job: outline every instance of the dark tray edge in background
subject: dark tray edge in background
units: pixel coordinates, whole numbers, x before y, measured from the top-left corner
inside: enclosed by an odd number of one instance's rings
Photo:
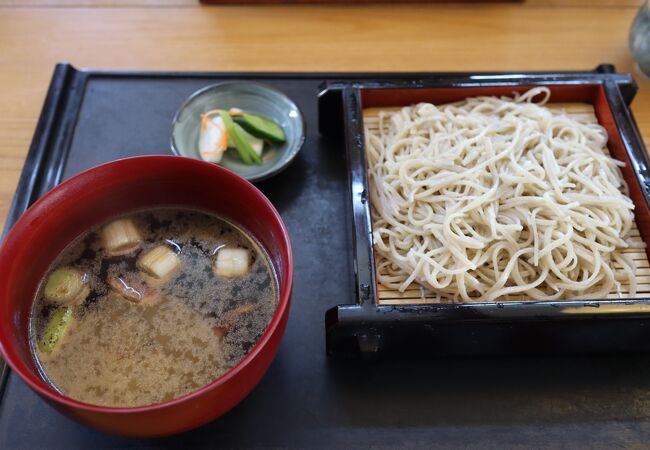
[[[66,62],[56,65],[12,202],[5,222],[4,235],[22,213],[38,198],[59,182],[65,161],[64,157],[70,143],[83,97],[85,84],[90,77],[165,78],[204,78],[217,77],[221,78],[274,79],[322,79],[324,83],[319,99],[319,110],[327,114],[319,114],[319,130],[324,134],[331,134],[334,128],[342,131],[343,127],[331,127],[336,122],[326,119],[340,117],[340,101],[330,94],[353,81],[363,81],[366,86],[408,81],[409,85],[418,86],[428,82],[445,80],[449,81],[467,79],[468,73],[447,72],[435,73],[413,72],[378,73],[364,72],[353,73],[345,72],[338,73],[266,72],[193,72],[171,71],[160,72],[150,71],[118,71],[77,69]],[[519,79],[536,75],[562,80],[585,72],[568,71],[564,72],[529,72],[522,74],[499,72],[476,72],[475,77],[496,79],[505,84],[516,84]],[[624,76],[614,74],[613,79],[621,88],[621,92],[626,102],[630,102],[636,91],[636,85],[631,85]],[[595,80],[603,73],[614,73],[614,66],[601,64],[598,74],[592,73]]]
[[[411,72],[380,73],[362,72],[355,73],[343,72],[339,73],[299,72],[209,72],[102,70],[78,69],[67,63],[60,63],[55,66],[51,81],[9,211],[5,223],[3,236],[23,212],[38,198],[59,182],[65,161],[65,153],[69,147],[83,95],[85,84],[90,77],[101,78],[123,77],[130,78],[209,78],[213,77],[226,78],[269,79],[316,79],[326,81],[329,92],[348,84],[353,80],[362,80],[369,85],[399,80],[408,80],[411,85],[421,84],[428,80],[451,80],[464,78],[467,74],[453,72],[437,73]],[[500,72],[482,72],[480,76],[497,76],[505,83],[510,83],[522,76]],[[325,134],[331,134],[332,127],[328,128],[328,121],[319,116],[319,130]],[[335,100],[334,103],[326,107],[329,117],[340,117]],[[583,72],[554,72],[558,79]],[[627,103],[637,89],[622,91]],[[332,96],[327,95],[319,99],[319,103],[327,103]],[[601,66],[606,71],[613,72],[613,66]],[[541,74],[548,75],[548,72],[529,72],[529,74]],[[624,83],[622,77],[618,82]],[[326,108],[321,105],[319,109]]]

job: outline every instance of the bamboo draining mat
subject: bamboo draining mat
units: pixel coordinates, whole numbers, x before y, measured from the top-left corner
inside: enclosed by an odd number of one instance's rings
[[[430,290],[413,282],[404,292],[388,288],[378,283],[378,303],[384,305],[403,305],[445,303],[451,302],[439,298]],[[622,251],[630,256],[636,266],[637,290],[635,298],[650,297],[650,265],[646,252],[642,249],[626,249]],[[597,123],[593,105],[580,103],[554,103],[547,106],[551,109],[563,110],[575,119],[585,123]],[[369,132],[377,133],[379,125],[378,115],[380,111],[388,112],[397,111],[401,108],[392,107],[388,108],[368,108],[363,111],[364,126]],[[615,290],[607,296],[611,299],[624,298],[629,291],[629,285],[621,284],[621,297]],[[631,230],[630,241],[643,243],[636,225]],[[524,300],[527,298],[512,296],[501,300],[508,301]],[[380,255],[375,255],[377,266],[384,259]]]

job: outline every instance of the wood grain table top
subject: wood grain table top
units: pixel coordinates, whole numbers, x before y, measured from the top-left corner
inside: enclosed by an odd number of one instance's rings
[[[101,69],[189,70],[210,71],[447,71],[586,70],[605,62],[615,64],[618,71],[633,73],[640,87],[632,107],[646,143],[650,143],[650,82],[636,71],[627,45],[630,25],[641,2],[637,0],[531,0],[520,3],[504,3],[383,5],[221,6],[202,6],[188,0],[0,0],[0,192],[0,219],[4,221],[23,165],[54,66],[58,62],[69,62],[78,67]]]

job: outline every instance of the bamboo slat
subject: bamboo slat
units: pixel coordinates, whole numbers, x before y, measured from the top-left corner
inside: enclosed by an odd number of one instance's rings
[[[413,282],[409,287],[402,292],[379,284],[377,294],[379,304],[386,305],[425,304],[444,303],[449,301],[440,298],[432,291]],[[636,268],[637,291],[634,298],[650,297],[650,264],[645,250],[637,248],[629,248],[622,250],[633,262]],[[592,105],[581,103],[555,103],[547,105],[550,109],[558,111],[562,110],[575,119],[589,123],[597,123],[597,119]],[[363,110],[364,124],[365,128],[372,132],[377,132],[379,124],[378,116],[380,111],[389,112],[399,111],[398,106],[388,108],[368,108]],[[620,293],[613,291],[608,295],[608,299],[629,298],[629,285],[621,284]],[[634,243],[643,244],[638,229],[635,225],[631,231],[629,240]],[[527,300],[519,296],[510,296],[502,301]],[[382,261],[383,257],[376,255],[378,266]]]

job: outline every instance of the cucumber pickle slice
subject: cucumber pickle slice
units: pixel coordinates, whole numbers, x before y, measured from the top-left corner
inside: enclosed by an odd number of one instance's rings
[[[280,143],[285,142],[286,137],[282,127],[275,122],[265,117],[250,113],[243,113],[240,115],[234,115],[233,120],[249,133],[260,138],[269,140],[276,143]]]

